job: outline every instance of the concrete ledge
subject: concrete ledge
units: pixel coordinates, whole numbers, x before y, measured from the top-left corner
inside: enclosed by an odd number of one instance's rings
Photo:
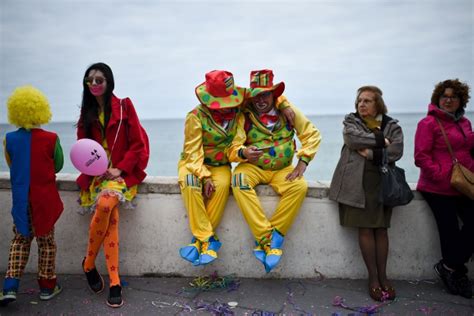
[[[366,273],[358,245],[357,230],[344,228],[339,225],[337,204],[327,199],[329,182],[309,182],[308,194],[299,214],[285,240],[284,254],[280,265],[268,275],[252,255],[253,239],[234,199],[230,197],[220,226],[217,231],[223,246],[215,263],[205,267],[193,267],[179,257],[178,249],[191,240],[187,216],[181,197],[176,177],[148,177],[140,187],[135,211],[121,210],[120,215],[120,263],[121,273],[125,275],[167,275],[192,276],[216,271],[221,274],[234,274],[241,277],[312,278],[321,275],[333,278],[365,278]],[[420,194],[416,192],[414,200],[408,205],[394,209],[392,219],[392,227],[389,231],[390,239],[390,250],[388,262],[388,276],[395,279],[421,279],[433,277],[432,265],[440,259],[439,241],[436,225],[431,212]],[[80,216],[77,212],[78,187],[75,183],[76,174],[58,174],[58,185],[65,207],[63,214],[56,225],[56,239],[58,247],[57,273],[82,273],[81,264],[86,248],[90,215]],[[0,176],[0,215],[3,219],[0,223],[0,271],[6,271],[9,245],[12,236],[11,197],[9,174],[2,172]],[[270,213],[274,211],[279,199],[270,186],[259,186],[257,190],[264,208]],[[36,272],[37,251],[34,242],[27,271]],[[98,269],[106,272],[102,254],[97,261]],[[471,261],[469,268],[473,277],[474,265]]]

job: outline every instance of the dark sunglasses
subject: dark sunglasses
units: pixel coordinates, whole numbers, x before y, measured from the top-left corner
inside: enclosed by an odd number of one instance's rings
[[[85,79],[84,77],[84,82],[89,86],[94,84],[94,81],[96,85],[102,85],[106,80],[105,78],[101,77],[86,77]]]

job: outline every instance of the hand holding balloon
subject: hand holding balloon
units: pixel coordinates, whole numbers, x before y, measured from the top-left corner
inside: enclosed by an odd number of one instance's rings
[[[70,153],[70,158],[72,163],[77,170],[87,175],[94,176],[102,175],[107,171],[108,161],[106,153],[103,147],[97,142],[91,139],[84,138],[77,141],[72,147]]]
[[[104,176],[104,178],[110,180],[121,179],[122,170],[121,170],[117,168],[108,168],[105,173]]]

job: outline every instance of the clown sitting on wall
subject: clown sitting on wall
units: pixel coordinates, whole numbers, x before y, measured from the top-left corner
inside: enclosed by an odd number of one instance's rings
[[[20,129],[6,134],[4,141],[4,149],[6,161],[10,168],[10,177],[12,188],[12,212],[14,225],[13,229],[14,237],[11,243],[8,266],[3,288],[3,294],[0,298],[0,305],[4,306],[16,300],[21,276],[27,263],[33,238],[36,238],[38,249],[38,280],[41,300],[50,300],[61,292],[61,286],[57,283],[55,272],[56,244],[54,238],[54,225],[63,211],[63,205],[56,186],[56,178],[55,174],[63,168],[63,154],[58,136],[54,133],[41,129],[39,125],[48,123],[52,116],[47,98],[37,89],[31,86],[23,86],[14,90],[7,102],[9,122]]]
[[[229,194],[231,179],[231,166],[227,153],[237,130],[237,124],[241,115],[240,107],[245,101],[245,89],[234,85],[234,78],[231,72],[220,70],[215,70],[205,74],[206,81],[196,87],[195,92],[200,104],[187,114],[185,122],[185,136],[182,154],[178,166],[178,179],[185,207],[188,212],[190,229],[193,235],[191,243],[181,248],[179,252],[182,258],[190,262],[195,266],[207,265],[217,259],[221,244],[215,232],[221,220]],[[279,103],[282,114],[291,122],[295,114],[282,98]]]
[[[248,92],[248,101],[242,115],[239,119],[236,133],[229,151],[229,161],[240,163],[234,170],[232,178],[232,188],[234,197],[255,238],[256,244],[254,255],[264,266],[267,273],[277,266],[281,258],[284,238],[295,218],[306,195],[307,189],[307,184],[303,177],[306,167],[314,157],[320,145],[321,137],[319,130],[306,118],[301,111],[292,105],[290,107],[295,114],[293,125],[279,109],[283,108],[282,103],[291,104],[282,96],[285,86],[283,82],[273,85],[273,70],[264,69],[251,72],[250,88]],[[281,197],[277,207],[271,217],[267,218],[254,189],[258,184],[269,184]],[[295,135],[300,141],[302,146],[296,151]],[[295,153],[298,158],[298,163],[294,168],[292,164]]]

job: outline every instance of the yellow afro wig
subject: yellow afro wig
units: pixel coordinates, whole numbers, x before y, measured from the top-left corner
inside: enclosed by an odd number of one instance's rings
[[[15,89],[7,101],[8,117],[9,122],[15,126],[30,129],[35,126],[48,123],[52,116],[48,100],[42,92],[32,86],[27,85]]]

